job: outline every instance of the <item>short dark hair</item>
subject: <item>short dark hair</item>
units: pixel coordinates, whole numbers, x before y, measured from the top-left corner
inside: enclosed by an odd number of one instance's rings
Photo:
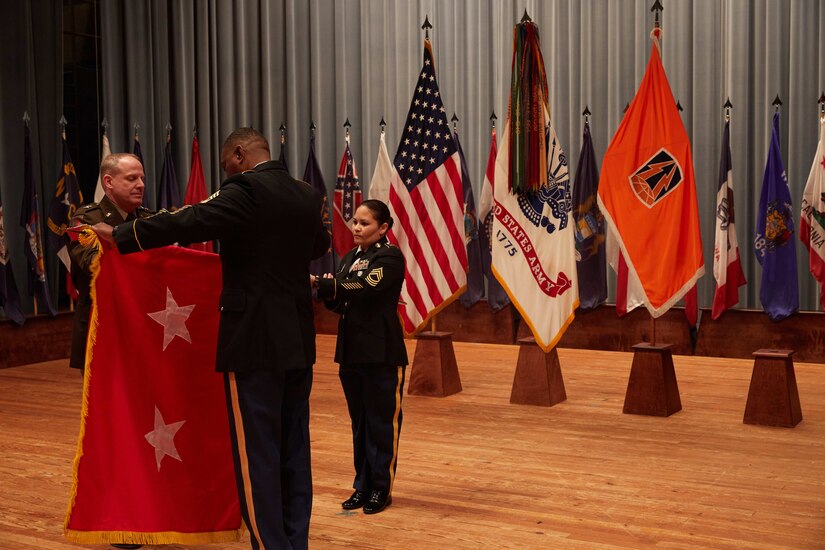
[[[260,148],[264,149],[268,152],[270,151],[268,142],[262,134],[256,130],[250,127],[242,127],[233,131],[226,139],[223,145],[224,150],[228,147],[233,147],[237,145],[242,145],[246,148]]]
[[[383,223],[388,223],[388,229],[393,227],[393,220],[388,207],[384,202],[376,199],[370,199],[363,201],[360,206],[368,208],[380,227]]]

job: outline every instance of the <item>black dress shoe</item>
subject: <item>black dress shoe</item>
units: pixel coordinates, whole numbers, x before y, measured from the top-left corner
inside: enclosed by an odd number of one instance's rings
[[[379,490],[373,490],[369,499],[364,506],[364,514],[372,514],[379,513],[391,504],[392,500],[387,491]]]
[[[142,548],[142,545],[138,544],[134,544],[126,543],[127,544],[119,543],[114,543],[110,545],[115,548],[129,550],[134,550]]]
[[[342,508],[346,510],[351,510],[360,508],[364,506],[368,499],[368,495],[365,491],[355,490],[355,492],[346,500],[342,504]]]

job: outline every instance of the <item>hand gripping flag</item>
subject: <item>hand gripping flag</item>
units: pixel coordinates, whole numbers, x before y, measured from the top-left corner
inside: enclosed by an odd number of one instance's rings
[[[796,312],[799,307],[797,266],[796,259],[792,202],[781,155],[779,139],[779,111],[774,114],[770,142],[757,215],[756,235],[754,242],[754,249],[757,259],[762,267],[760,298],[764,310],[771,320],[776,321],[783,319]]]
[[[92,309],[89,331],[80,429],[73,481],[63,533],[70,541],[83,544],[120,543],[189,545],[237,540],[242,532],[240,508],[236,488],[223,377],[214,371],[221,272],[218,256],[176,247],[169,247],[121,257],[116,250],[100,251],[92,266]],[[93,234],[82,234],[80,241],[83,246],[100,246]]]
[[[589,123],[585,122],[583,133],[583,142],[576,172],[576,178],[573,188],[573,216],[575,225],[576,253],[580,308],[584,310],[592,310],[607,299],[607,289],[604,218],[598,207],[596,197],[599,177]]]
[[[738,288],[747,283],[741,265],[738,243],[735,228],[734,195],[732,184],[732,163],[730,145],[730,122],[726,121],[723,134],[716,207],[716,221],[713,272],[717,286],[714,296],[712,308],[712,318],[717,319],[728,309],[738,304]]]
[[[809,253],[809,269],[820,286],[820,305],[825,310],[825,118],[820,117],[820,137],[812,166],[803,195],[800,222],[800,238],[805,245]]]
[[[24,251],[28,265],[28,294],[34,298],[47,313],[53,316],[57,313],[51,303],[50,294],[45,269],[41,228],[39,217],[39,202],[33,178],[32,153],[29,127],[25,125],[24,134],[24,190],[22,201],[20,224],[25,230]]]
[[[330,215],[327,189],[315,153],[315,138],[314,131],[310,138],[310,146],[304,173],[303,177],[303,181],[311,185],[317,193],[322,205],[322,218],[323,224],[328,234],[332,235],[332,220]],[[334,263],[332,256],[332,246],[331,246],[323,257],[313,260],[310,265],[310,273],[317,276],[333,272]]]
[[[336,253],[341,258],[355,246],[351,231],[353,215],[362,201],[361,191],[356,168],[349,144],[349,137],[347,137],[346,147],[339,168],[334,197],[333,232],[333,245]]]
[[[497,153],[496,130],[494,126],[491,131],[491,143],[486,168],[484,181],[482,187],[479,204],[479,243],[482,267],[487,284],[487,298],[488,304],[494,311],[498,311],[510,303],[509,298],[492,271],[492,242],[491,237],[494,220],[493,201],[493,190],[495,178],[495,169]]]
[[[198,135],[194,135],[192,144],[191,165],[189,177],[187,184],[184,201],[184,205],[196,204],[203,201],[207,198],[206,185],[199,148]],[[193,243],[189,245],[189,248],[206,252],[213,252],[213,243],[210,241],[201,243]]]
[[[514,28],[514,51],[512,61],[512,82],[507,121],[496,163],[494,191],[494,220],[492,234],[492,269],[517,309],[530,327],[538,345],[546,352],[553,348],[573,320],[578,298],[573,220],[570,214],[572,204],[571,189],[567,163],[554,128],[549,119],[546,78],[539,42],[538,28],[533,22],[522,22]]]
[[[464,239],[467,251],[468,260],[467,289],[459,298],[460,303],[465,307],[470,307],[481,299],[484,292],[484,279],[481,261],[481,254],[479,236],[479,228],[471,180],[468,172],[466,160],[457,131],[452,134],[459,154],[461,165],[461,174],[464,202]]]
[[[628,288],[641,287],[643,303],[654,318],[663,315],[691,289],[704,272],[704,267],[690,143],[672,94],[661,62],[657,29],[653,34],[653,44],[647,69],[636,95],[605,153],[599,185],[598,196],[599,205],[609,224],[608,230],[615,239],[628,268]]]
[[[418,332],[434,314],[454,300],[466,287],[467,253],[464,241],[464,213],[460,158],[449,128],[435,75],[434,60],[430,40],[425,38],[423,64],[417,81],[406,122],[394,161],[394,169],[391,174],[389,197],[390,211],[396,222],[389,234],[389,239],[401,249],[406,261],[405,284],[402,289],[400,313],[404,330],[408,334]]]

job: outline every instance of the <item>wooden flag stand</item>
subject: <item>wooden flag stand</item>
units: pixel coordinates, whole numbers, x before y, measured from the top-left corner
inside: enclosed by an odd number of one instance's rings
[[[753,353],[755,359],[744,416],[743,423],[750,424],[784,427],[794,427],[803,419],[792,358],[793,350],[775,349],[760,349]]]
[[[408,394],[435,397],[445,397],[460,392],[462,387],[452,343],[452,332],[439,332],[435,330],[435,317],[433,317],[431,331],[419,333],[416,337],[417,341],[408,388]]]
[[[520,348],[510,399],[510,404],[523,404],[530,405],[551,406],[566,400],[566,393],[558,356],[556,348],[552,348],[549,352],[545,352],[538,346],[534,337],[526,337],[518,340]]]
[[[671,344],[655,344],[655,319],[651,317],[652,335],[650,343],[643,342],[632,346],[635,350],[622,413],[656,416],[668,416],[682,409],[676,376],[672,360]]]

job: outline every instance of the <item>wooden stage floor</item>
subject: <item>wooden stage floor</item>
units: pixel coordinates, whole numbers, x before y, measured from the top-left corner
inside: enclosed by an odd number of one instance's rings
[[[393,505],[377,516],[342,512],[339,502],[349,495],[352,471],[349,422],[332,355],[335,337],[320,335],[312,401],[312,449],[315,492],[310,545],[311,549],[644,548],[825,548],[825,364],[795,364],[804,420],[794,429],[759,427],[741,423],[753,361],[674,356],[683,410],[666,419],[621,414],[632,355],[628,353],[559,349],[568,400],[551,408],[510,405],[508,400],[518,352],[518,346],[455,343],[464,391],[446,399],[404,396],[404,419]],[[78,372],[68,369],[66,360],[0,370],[0,549],[75,548],[61,537],[79,420],[81,381]],[[198,547],[235,549],[250,548],[245,542]]]

